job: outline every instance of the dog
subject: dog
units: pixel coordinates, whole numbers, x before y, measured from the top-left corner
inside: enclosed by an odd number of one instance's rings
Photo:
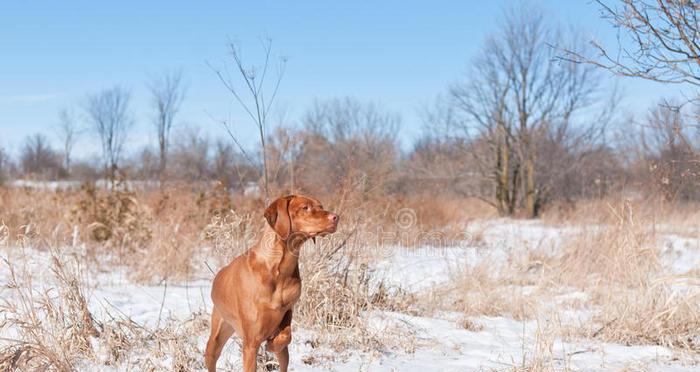
[[[205,364],[210,372],[214,371],[223,346],[234,332],[242,339],[243,371],[255,372],[257,351],[261,344],[266,341],[266,349],[276,354],[281,372],[287,372],[289,360],[288,346],[292,337],[291,327],[293,307],[301,294],[301,281],[298,264],[299,251],[305,241],[333,233],[337,230],[339,216],[325,210],[318,200],[306,196],[288,195],[277,199],[268,206],[264,213],[267,223],[259,242],[219,271],[213,282],[211,296],[213,303],[211,319],[211,331],[205,351]]]

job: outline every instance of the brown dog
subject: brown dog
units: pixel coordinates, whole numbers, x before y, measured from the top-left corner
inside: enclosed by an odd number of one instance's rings
[[[205,363],[209,371],[215,371],[218,358],[225,343],[234,332],[241,337],[243,345],[243,369],[247,372],[255,372],[257,351],[263,341],[267,341],[266,348],[277,355],[281,372],[287,371],[289,356],[287,346],[291,341],[292,308],[300,296],[301,286],[298,264],[298,257],[301,246],[308,239],[336,232],[339,216],[324,210],[319,201],[308,197],[291,195],[276,199],[265,211],[264,215],[268,223],[259,242],[218,272],[213,282],[211,297],[213,301],[211,332],[205,351]]]

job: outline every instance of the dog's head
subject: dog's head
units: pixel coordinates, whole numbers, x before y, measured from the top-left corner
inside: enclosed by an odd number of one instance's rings
[[[337,214],[324,210],[322,205],[318,200],[304,196],[292,195],[288,195],[277,199],[270,204],[265,210],[264,215],[268,223],[283,240],[287,240],[290,236],[309,237],[324,236],[335,232],[337,228],[339,217]]]

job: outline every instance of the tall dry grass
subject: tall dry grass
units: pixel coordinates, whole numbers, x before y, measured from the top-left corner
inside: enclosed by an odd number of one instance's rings
[[[667,234],[677,234],[679,230],[692,237],[700,238],[699,220],[691,219],[700,212],[687,206],[678,208],[667,204],[655,206],[622,200],[616,203],[611,201],[586,202],[566,217],[548,215],[544,224],[566,225],[576,228],[565,235],[560,250],[551,251],[534,248],[513,251],[497,262],[487,258],[477,264],[469,265],[456,272],[452,286],[432,294],[429,300],[444,299],[438,308],[448,308],[464,313],[466,317],[483,316],[507,316],[515,319],[540,321],[551,317],[552,312],[560,314],[581,309],[592,314],[583,324],[570,323],[547,329],[549,339],[596,339],[628,345],[659,345],[692,353],[700,353],[700,284],[694,271],[677,274],[663,257],[661,238]],[[548,358],[536,353],[529,362],[516,364],[514,370],[553,370],[542,362]],[[558,301],[558,297],[574,293],[576,300]]]
[[[259,199],[229,194],[220,184],[204,190],[182,186],[148,190],[132,190],[121,188],[111,191],[86,185],[77,190],[59,191],[0,188],[3,203],[0,212],[0,243],[10,251],[25,247],[53,254],[54,285],[36,292],[31,272],[17,277],[7,298],[19,298],[20,302],[8,301],[0,311],[8,316],[5,328],[18,330],[16,338],[10,339],[0,358],[3,367],[23,369],[47,368],[58,370],[75,370],[81,361],[109,365],[123,365],[139,351],[147,356],[135,364],[140,368],[158,370],[163,366],[149,362],[148,355],[157,360],[165,355],[172,356],[174,370],[201,368],[201,352],[183,332],[205,332],[206,320],[196,318],[184,323],[170,323],[160,328],[148,328],[118,314],[109,313],[97,320],[88,308],[84,291],[88,288],[73,269],[79,266],[90,266],[95,272],[111,270],[116,267],[128,268],[129,279],[137,283],[158,283],[212,277],[214,272],[253,244],[265,222],[262,217],[263,203]],[[374,310],[405,310],[413,300],[409,295],[375,280],[367,257],[354,251],[377,226],[393,227],[393,209],[403,206],[406,201],[389,201],[356,205],[346,200],[335,200],[328,206],[344,215],[338,240],[320,239],[317,244],[308,243],[299,263],[304,277],[304,290],[295,314],[295,323],[320,332],[313,343],[341,352],[352,347],[368,351],[385,347],[410,351],[413,344],[405,333],[400,337],[389,331],[370,331],[360,314]],[[65,260],[65,252],[55,253],[62,247],[80,247],[69,266]],[[271,365],[270,356],[263,353],[261,365]],[[16,270],[18,263],[7,261],[8,270]]]
[[[513,366],[514,370],[554,370],[562,367],[553,361],[552,344],[558,340],[572,338],[596,339],[627,344],[655,344],[695,353],[699,352],[700,304],[697,284],[688,276],[669,273],[663,263],[658,238],[668,233],[697,237],[699,212],[690,206],[652,205],[619,200],[591,201],[544,215],[544,224],[575,227],[559,250],[515,249],[506,257],[487,257],[478,264],[457,268],[448,283],[425,293],[413,293],[379,280],[373,268],[381,244],[411,245],[426,231],[439,232],[443,237],[458,239],[471,219],[493,217],[479,202],[427,197],[362,199],[337,197],[324,200],[324,205],[344,216],[340,230],[333,239],[320,239],[317,244],[307,243],[299,260],[305,287],[295,312],[294,323],[316,332],[311,347],[326,346],[341,355],[344,350],[361,349],[369,353],[388,348],[412,353],[417,342],[409,330],[399,329],[377,331],[368,324],[366,314],[382,310],[434,315],[446,311],[460,311],[466,319],[477,316],[505,316],[520,320],[540,321],[545,315],[584,308],[593,315],[582,325],[543,326],[537,346]],[[10,251],[22,246],[54,254],[54,286],[37,292],[31,276],[12,274],[14,284],[8,288],[19,301],[7,302],[0,309],[6,318],[5,328],[20,330],[0,355],[0,368],[72,370],[84,359],[100,364],[123,365],[140,353],[151,357],[139,357],[138,368],[163,369],[156,361],[170,355],[174,371],[201,368],[200,352],[188,334],[206,332],[206,314],[197,314],[185,323],[167,322],[163,327],[147,328],[117,314],[95,318],[85,303],[86,286],[74,269],[88,264],[99,271],[126,266],[133,282],[156,283],[208,278],[221,266],[253,244],[265,222],[261,215],[264,207],[261,199],[229,194],[220,184],[202,190],[183,184],[162,189],[110,191],[87,187],[70,191],[55,191],[0,188],[0,247]],[[61,247],[84,247],[72,263],[55,251]],[[568,303],[556,302],[555,297],[576,291],[584,293],[583,299]],[[411,225],[397,223],[397,215],[406,210],[413,212]],[[378,232],[396,237],[394,241],[377,240]],[[465,320],[463,327],[477,331],[480,325]],[[326,362],[319,357],[307,361],[320,366]],[[17,261],[4,263],[18,271]],[[266,365],[272,363],[269,356],[260,356]]]
[[[33,270],[4,259],[4,269],[10,270],[10,277],[0,308],[3,318],[0,329],[4,346],[0,349],[0,369],[24,371],[46,370],[51,371],[73,371],[83,369],[86,363],[110,366],[125,366],[147,371],[163,370],[184,371],[203,368],[202,353],[192,335],[206,332],[208,328],[208,316],[200,312],[183,322],[166,321],[162,326],[150,327],[135,323],[116,309],[110,311],[104,310],[99,318],[89,310],[86,291],[91,290],[80,274],[83,270],[81,261],[76,258],[66,258],[63,252],[54,249],[50,251],[51,264],[51,276],[41,279],[41,285]]]
[[[584,335],[625,344],[653,344],[700,352],[700,283],[687,280],[686,275],[674,273],[672,269],[663,265],[661,256],[660,233],[680,218],[697,212],[685,210],[678,211],[678,216],[659,207],[658,213],[649,213],[628,202],[616,207],[608,206],[609,212],[614,223],[587,229],[568,241],[562,254],[551,261],[557,281],[583,290],[590,294],[592,304],[599,308],[584,331]],[[686,222],[682,226],[688,226],[694,222]],[[667,218],[660,222],[659,216]]]
[[[210,245],[203,231],[213,218],[231,209],[235,203],[239,214],[252,214],[252,210],[259,210],[259,201],[248,198],[234,199],[219,184],[207,189],[196,189],[187,185],[158,189],[133,191],[124,187],[111,191],[84,184],[79,190],[61,190],[57,191],[23,188],[0,188],[0,221],[3,228],[4,245],[18,245],[21,239],[28,237],[40,242],[48,239],[54,246],[73,245],[77,242],[84,243],[88,249],[88,258],[96,265],[119,265],[129,267],[133,279],[139,282],[154,282],[186,280],[200,262],[204,248]]]
[[[55,190],[0,187],[0,220],[6,245],[16,244],[24,236],[48,238],[54,246],[72,245],[79,241],[88,247],[91,259],[129,267],[134,280],[141,282],[157,283],[166,280],[186,280],[191,273],[202,266],[204,256],[215,256],[217,266],[246,249],[252,244],[264,222],[262,215],[265,205],[260,198],[232,194],[219,182],[207,187],[184,184],[152,189],[130,189],[128,184],[122,184],[112,191],[86,184],[76,190]],[[376,243],[378,235],[394,236],[394,243],[409,245],[421,243],[419,236],[426,231],[438,233],[453,240],[460,239],[466,222],[471,218],[491,215],[493,210],[482,202],[470,199],[456,200],[418,196],[409,198],[400,196],[363,199],[349,192],[321,198],[327,207],[342,215],[345,229]],[[414,223],[397,228],[397,214],[404,210],[412,211]],[[385,238],[384,243],[393,243]]]

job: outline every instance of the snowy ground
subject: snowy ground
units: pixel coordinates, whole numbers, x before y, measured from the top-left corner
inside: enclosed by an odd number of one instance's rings
[[[468,319],[479,327],[469,330],[460,325],[461,315],[447,312],[430,317],[411,316],[406,314],[375,311],[366,314],[371,332],[381,333],[387,330],[400,328],[414,340],[413,352],[381,349],[371,353],[348,351],[341,360],[324,363],[310,363],[312,359],[321,360],[333,352],[321,346],[312,347],[313,332],[296,328],[293,343],[290,347],[292,371],[336,370],[341,371],[476,371],[511,370],[533,354],[540,343],[548,322],[562,321],[545,317],[537,321],[522,321],[501,317],[481,317]],[[483,240],[476,246],[437,249],[428,247],[411,250],[398,248],[375,264],[377,273],[388,282],[416,293],[442,283],[448,279],[451,271],[462,265],[474,264],[487,257],[491,260],[506,256],[510,250],[535,248],[556,249],[565,235],[575,231],[569,228],[547,227],[538,222],[516,222],[504,220],[493,220],[478,227],[483,233]],[[124,272],[116,271],[108,273],[90,274],[89,307],[97,316],[106,311],[123,315],[142,325],[155,326],[160,322],[186,320],[196,313],[207,313],[211,306],[209,297],[210,281],[205,279],[184,283],[155,286],[136,285],[128,281]],[[700,367],[698,358],[660,346],[627,346],[591,341],[572,342],[555,339],[549,350],[557,369],[583,371],[620,370],[697,371]],[[675,272],[684,273],[700,267],[700,239],[669,235],[663,237],[664,260]],[[235,342],[229,342],[218,365],[240,369],[240,352]],[[38,276],[34,281],[40,281],[48,264],[46,254],[31,254],[30,267]],[[566,320],[573,323],[586,317],[586,310],[570,310]],[[207,332],[192,335],[201,351],[206,341]],[[553,301],[585,297],[584,293],[571,292]],[[91,365],[85,369],[109,370],[113,367]],[[0,275],[6,278],[8,273],[2,268]],[[6,288],[0,294],[4,296],[9,293]]]

